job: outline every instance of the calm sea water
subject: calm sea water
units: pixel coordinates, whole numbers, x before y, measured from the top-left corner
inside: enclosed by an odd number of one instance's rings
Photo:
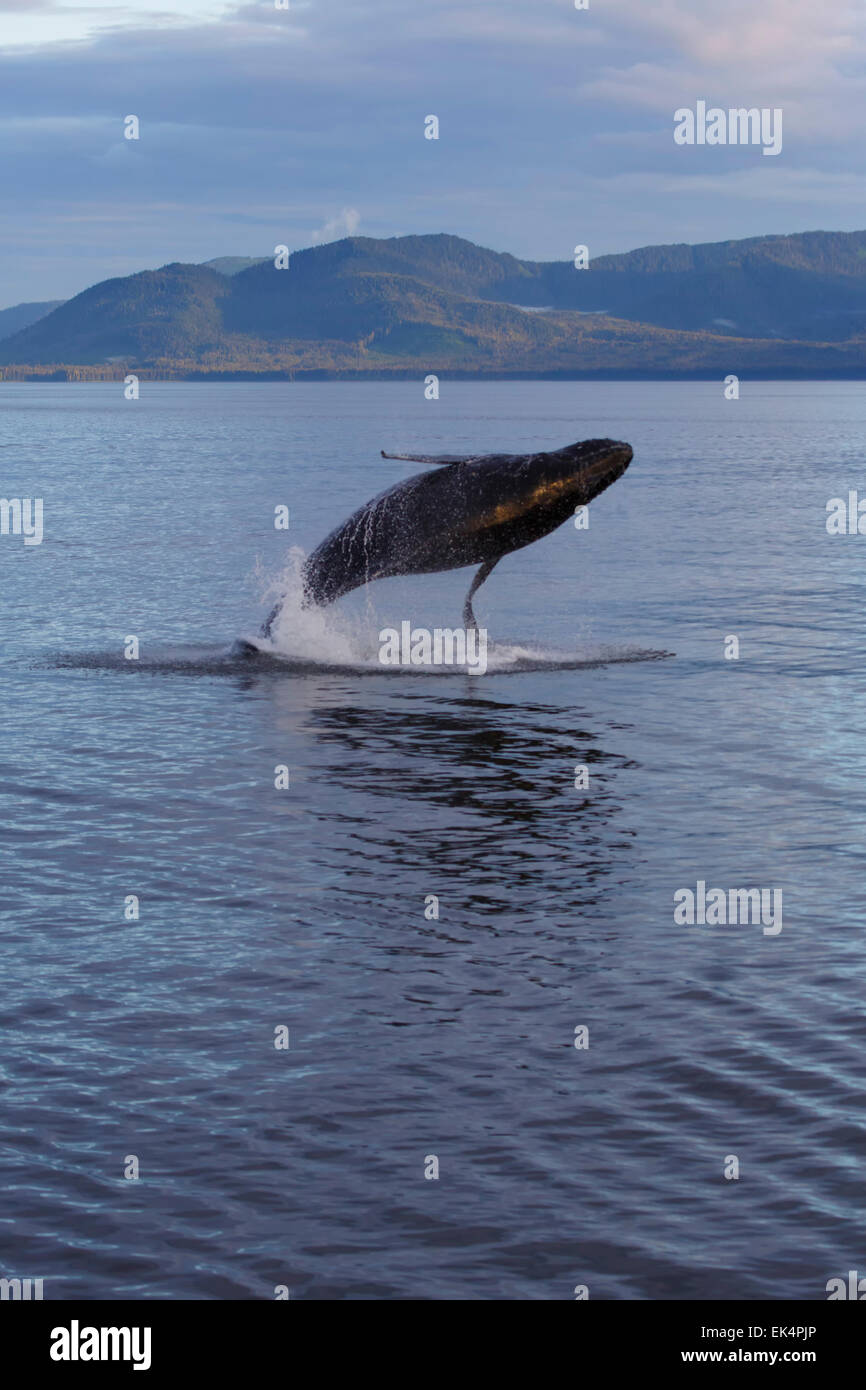
[[[44,497],[44,544],[0,537],[2,906],[0,1275],[45,1278],[45,1298],[273,1298],[277,1284],[306,1299],[570,1299],[580,1283],[594,1299],[824,1298],[827,1279],[866,1266],[863,1212],[866,730],[866,538],[827,536],[826,501],[865,484],[866,391],[861,384],[745,384],[739,402],[724,401],[721,384],[444,383],[437,403],[417,384],[144,385],[136,403],[116,385],[0,385],[2,495]],[[246,665],[228,655],[235,637],[255,630],[291,561],[375,492],[414,470],[379,458],[379,449],[519,451],[601,434],[631,441],[636,456],[627,475],[592,505],[588,531],[570,526],[502,562],[475,602],[495,655],[488,675],[384,673],[374,660],[382,625],[456,625],[470,571],[373,584],[324,616],[295,615],[280,662]],[[781,889],[784,927],[676,925],[673,894],[697,885]],[[277,505],[290,507],[289,533],[273,527]],[[140,660],[123,659],[127,636],[139,637]],[[289,790],[274,788],[276,765],[290,768]],[[575,789],[575,765],[590,768],[589,789]],[[139,920],[124,920],[127,895],[140,899]],[[727,637],[739,637],[739,660],[724,659]]]

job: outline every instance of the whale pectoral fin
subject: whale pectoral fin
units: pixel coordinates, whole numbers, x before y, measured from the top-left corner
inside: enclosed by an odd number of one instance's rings
[[[463,610],[463,623],[465,628],[477,628],[477,624],[472,607],[472,597],[489,576],[492,570],[498,562],[499,556],[494,559],[483,563],[475,575],[468,591]]]
[[[270,638],[273,624],[281,610],[284,602],[281,598],[272,608],[261,629],[260,635],[265,638]]]
[[[481,456],[473,455],[465,456],[443,455],[436,456],[426,455],[405,455],[388,453],[382,449],[381,454],[382,458],[445,466],[464,463]]]

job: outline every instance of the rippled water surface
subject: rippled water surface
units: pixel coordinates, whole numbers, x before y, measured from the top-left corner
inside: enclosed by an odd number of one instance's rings
[[[44,544],[0,536],[2,937],[0,1274],[44,1278],[46,1298],[270,1298],[281,1284],[297,1299],[569,1299],[582,1283],[594,1298],[824,1298],[828,1278],[866,1267],[864,1220],[865,537],[828,537],[825,504],[864,483],[866,393],[860,384],[744,383],[739,402],[724,401],[721,384],[444,383],[439,402],[425,402],[421,383],[149,385],[130,403],[119,385],[0,384],[2,495],[44,497]],[[568,526],[502,562],[475,601],[495,657],[486,675],[382,671],[375,656],[384,625],[455,626],[471,571],[378,582],[324,614],[294,612],[275,657],[244,662],[230,651],[237,636],[252,634],[303,553],[368,497],[414,470],[379,458],[380,448],[442,452],[538,449],[603,434],[630,441],[636,456],[626,476],[591,505],[588,531]],[[673,894],[697,885],[781,889],[784,927],[676,925]],[[290,532],[273,529],[277,505],[290,507]],[[128,894],[140,899],[139,920],[124,920]],[[289,790],[274,788],[276,766],[289,768]],[[575,789],[575,766],[589,767],[589,788]],[[140,660],[123,657],[130,635],[140,639]],[[729,1155],[739,1158],[739,1180],[723,1177]]]

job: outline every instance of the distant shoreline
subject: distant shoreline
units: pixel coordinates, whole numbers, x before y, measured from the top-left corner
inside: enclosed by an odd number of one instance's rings
[[[423,384],[425,374],[417,369],[357,370],[304,369],[289,371],[216,371],[200,370],[161,372],[145,368],[108,369],[80,367],[39,369],[27,367],[0,368],[0,385],[12,382],[34,384],[55,383],[124,383],[126,375],[133,374],[142,382],[187,383],[241,382],[378,381],[412,381]],[[443,383],[458,381],[565,381],[630,382],[645,381],[722,382],[727,373],[720,369],[689,372],[654,371],[590,372],[551,371],[449,370],[440,368],[437,373]],[[740,370],[737,374],[742,381],[865,381],[865,368],[822,373],[813,369],[791,370]]]

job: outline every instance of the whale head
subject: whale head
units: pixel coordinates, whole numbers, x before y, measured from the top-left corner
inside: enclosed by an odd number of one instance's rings
[[[515,457],[500,465],[495,458],[478,460],[478,476],[484,490],[484,503],[468,516],[462,534],[487,535],[491,554],[499,544],[503,553],[530,543],[554,530],[579,506],[585,505],[619,478],[626,470],[633,456],[631,445],[608,439],[594,439],[569,445],[559,450]]]
[[[556,498],[567,496],[573,505],[585,505],[623,475],[633,458],[633,450],[628,443],[607,439],[594,439],[579,442],[541,456],[538,461],[541,483],[539,500],[543,500],[546,491],[552,503]]]

